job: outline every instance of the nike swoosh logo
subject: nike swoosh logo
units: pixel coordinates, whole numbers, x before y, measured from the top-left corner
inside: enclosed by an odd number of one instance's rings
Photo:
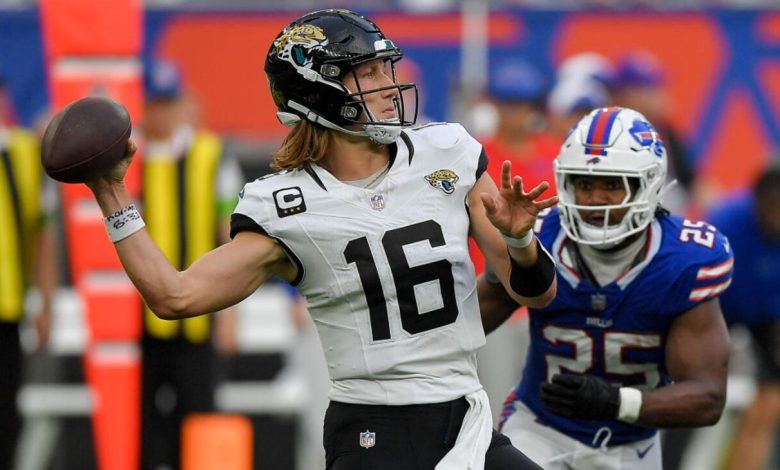
[[[640,458],[638,459],[643,459],[652,447],[653,447],[654,443],[651,443],[645,450],[636,449],[637,456]]]

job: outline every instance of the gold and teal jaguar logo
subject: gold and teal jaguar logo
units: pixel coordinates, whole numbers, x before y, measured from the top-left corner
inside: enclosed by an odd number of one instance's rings
[[[452,194],[455,189],[455,185],[460,178],[452,170],[446,169],[442,169],[425,176],[426,181],[432,186],[440,189],[447,194]]]
[[[288,29],[274,41],[274,53],[279,59],[288,61],[299,67],[306,67],[311,65],[311,60],[310,51],[315,48],[321,47],[327,45],[328,41],[323,31],[320,27],[309,24],[298,24]]]

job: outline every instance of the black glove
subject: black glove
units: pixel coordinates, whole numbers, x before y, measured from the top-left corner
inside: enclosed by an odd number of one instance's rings
[[[545,409],[551,412],[565,417],[588,420],[609,420],[617,418],[620,402],[619,388],[610,384],[602,378],[590,375],[555,374],[550,383],[542,383],[540,387],[540,397],[544,403]]]

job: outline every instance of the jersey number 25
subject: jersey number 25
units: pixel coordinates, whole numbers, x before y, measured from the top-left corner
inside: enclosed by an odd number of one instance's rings
[[[655,334],[638,334],[603,331],[604,373],[610,375],[626,376],[638,374],[642,374],[644,378],[644,383],[636,385],[640,388],[654,389],[660,384],[661,376],[658,365],[652,362],[644,363],[637,363],[624,360],[624,352],[628,349],[652,349],[660,347],[661,343],[660,336]],[[547,382],[551,381],[553,375],[567,371],[579,374],[586,374],[593,373],[594,361],[594,339],[585,330],[548,325],[543,330],[544,339],[555,345],[563,343],[568,345],[575,351],[571,357],[551,354],[546,354],[547,372]]]

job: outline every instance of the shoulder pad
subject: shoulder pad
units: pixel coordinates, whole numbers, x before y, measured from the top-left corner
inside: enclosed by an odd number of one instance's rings
[[[679,216],[669,216],[667,228],[671,232],[665,237],[676,246],[669,253],[678,262],[687,266],[679,266],[680,277],[677,284],[686,290],[684,294],[691,305],[720,295],[730,284],[733,271],[733,254],[728,239],[713,226],[705,222],[692,221]]]
[[[471,138],[463,126],[457,123],[449,123],[443,122],[441,123],[431,123],[415,128],[410,129],[414,135],[424,140],[432,146],[441,149],[449,149],[454,147],[460,143]]]

